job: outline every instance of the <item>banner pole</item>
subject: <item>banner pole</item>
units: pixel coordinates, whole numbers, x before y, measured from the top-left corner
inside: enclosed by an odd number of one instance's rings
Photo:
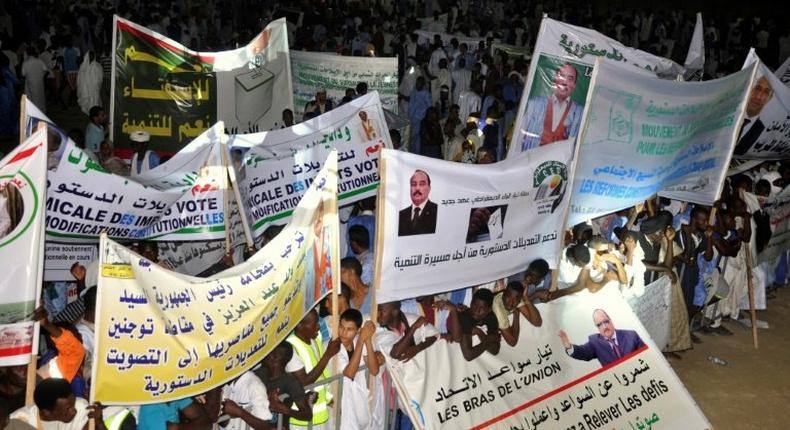
[[[225,236],[225,255],[231,255],[230,225],[229,194],[232,190],[232,183],[229,176],[229,167],[227,151],[223,140],[225,136],[223,132],[221,139],[220,146],[222,166],[224,171],[223,180],[225,184],[223,196],[224,210]]]
[[[26,113],[27,96],[24,93],[21,98],[20,105],[19,131],[19,144],[21,144],[25,141],[27,124],[26,118],[27,116]]]
[[[749,244],[746,244],[746,258],[747,280],[750,315],[752,334],[754,348],[758,349],[759,346],[757,328],[757,321],[755,305],[755,296],[752,267],[753,261]],[[745,192],[742,188],[740,191],[740,199],[745,202]],[[746,222],[751,222],[751,220],[746,220]],[[751,234],[755,234],[754,230]]]

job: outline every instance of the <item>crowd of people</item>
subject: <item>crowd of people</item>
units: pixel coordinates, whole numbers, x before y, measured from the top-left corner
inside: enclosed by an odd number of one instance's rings
[[[345,257],[341,262],[341,289],[336,305],[328,298],[308,313],[291,334],[252,369],[231,382],[198,397],[138,407],[106,407],[88,404],[96,302],[97,265],[72,267],[78,298],[68,304],[68,282],[47,283],[37,315],[43,338],[33,405],[25,405],[27,366],[0,367],[0,428],[82,429],[91,418],[98,429],[207,429],[219,424],[231,429],[299,428],[381,429],[393,418],[401,430],[410,428],[409,417],[398,408],[385,366],[389,360],[408,361],[438,341],[459,343],[464,361],[499,352],[502,346],[517,347],[521,324],[542,325],[539,304],[584,290],[594,292],[615,283],[625,296],[639,295],[661,275],[672,278],[672,330],[665,351],[677,359],[704,335],[731,335],[722,322],[741,319],[741,311],[748,309],[747,286],[750,275],[756,291],[756,309],[764,309],[775,288],[788,284],[788,254],[749,269],[747,253],[755,257],[771,239],[771,225],[759,202],[790,186],[790,163],[766,163],[731,177],[714,208],[657,198],[568,230],[559,266],[553,271],[542,258],[524,262],[524,272],[477,287],[460,286],[445,294],[377,304],[374,322],[372,292],[376,199],[365,199],[343,211]],[[694,26],[694,15],[680,11],[594,11],[589,2],[422,1],[305,1],[290,7],[249,1],[163,2],[46,2],[33,5],[11,0],[0,5],[0,137],[18,142],[19,94],[24,93],[40,108],[80,109],[86,117],[87,126],[70,130],[69,137],[110,172],[133,177],[167,161],[166,155],[148,149],[146,132],[134,133],[135,150],[132,160],[119,159],[108,136],[107,110],[112,13],[117,13],[197,50],[217,51],[245,44],[271,19],[287,15],[291,49],[399,58],[399,109],[411,122],[409,136],[390,130],[394,146],[424,155],[462,163],[485,164],[502,160],[522,94],[530,58],[490,50],[493,40],[532,50],[542,14],[597,30],[624,43],[682,63]],[[706,79],[739,70],[749,47],[755,47],[765,64],[776,67],[790,54],[790,34],[780,17],[735,18],[705,15]],[[314,117],[367,92],[364,81],[335,101],[320,90],[299,119],[289,110],[282,112],[285,126]],[[420,29],[486,39],[476,46],[450,41],[421,39],[414,31]],[[155,243],[141,241],[135,250],[153,262],[160,261]],[[333,401],[330,381],[344,380],[341,403]],[[265,236],[269,241],[280,231],[273,227]],[[330,361],[336,357],[338,374],[334,375]],[[721,277],[729,288],[718,288]]]

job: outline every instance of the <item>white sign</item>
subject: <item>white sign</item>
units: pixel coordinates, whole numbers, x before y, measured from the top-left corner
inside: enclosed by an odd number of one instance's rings
[[[606,63],[598,63],[596,68],[587,120],[580,137],[571,208],[568,225],[574,225],[637,204],[657,193],[668,198],[708,205],[717,200],[729,164],[736,135],[755,68],[745,70],[721,79],[701,82],[681,82],[661,80]]]
[[[382,156],[383,192],[384,199],[380,201],[377,223],[379,238],[376,248],[378,284],[377,296],[380,303],[442,292],[465,286],[476,285],[523,271],[533,256],[539,255],[553,266],[557,265],[563,234],[563,221],[569,201],[567,191],[572,153],[572,142],[566,141],[490,165],[470,165],[434,159],[392,150],[384,151]]]
[[[379,183],[379,150],[392,146],[378,94],[373,92],[313,119],[286,129],[263,133],[231,136],[230,151],[246,151],[243,157],[243,163],[234,166],[236,184],[252,234],[257,237],[273,222],[285,223],[322,166],[328,155],[334,148],[338,151],[339,175],[338,191],[340,204],[345,205],[373,195]]]
[[[44,241],[43,233],[44,201],[46,183],[47,129],[42,127],[0,161],[0,259],[3,263],[3,272],[0,278],[0,366],[18,365],[28,363],[35,344],[33,313],[37,305],[42,280]]]
[[[522,318],[518,343],[514,348],[502,342],[497,356],[486,352],[470,362],[464,361],[459,344],[440,340],[410,360],[402,362],[387,358],[387,364],[401,401],[417,429],[481,429],[485,428],[531,430],[566,429],[580,430],[603,429],[660,429],[708,430],[710,425],[649,335],[614,286],[608,286],[594,295],[587,291],[537,306],[544,322],[537,328]],[[616,333],[618,344],[616,353],[607,340]],[[559,332],[566,334],[571,347],[567,351]]]

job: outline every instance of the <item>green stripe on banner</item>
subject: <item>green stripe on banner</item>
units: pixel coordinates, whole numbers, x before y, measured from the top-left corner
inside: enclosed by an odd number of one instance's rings
[[[225,232],[225,225],[219,225],[206,228],[193,227],[185,228],[172,232],[146,238],[134,239],[135,240],[150,240],[168,235],[175,234],[179,235],[184,234],[204,233],[211,232]],[[54,232],[50,231],[46,231],[47,235],[55,237],[78,239],[94,239],[98,240],[99,236],[91,235],[69,234]],[[131,238],[120,238],[120,240],[131,240]]]
[[[294,210],[289,210],[278,214],[264,218],[260,220],[252,226],[254,230],[269,222],[271,222],[291,216]],[[343,200],[375,189],[380,185],[377,183],[360,188],[356,190],[345,193],[339,195],[339,200]]]

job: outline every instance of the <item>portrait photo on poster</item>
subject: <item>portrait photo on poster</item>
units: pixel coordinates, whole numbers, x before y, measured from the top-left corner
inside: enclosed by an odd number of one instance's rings
[[[478,207],[470,209],[469,220],[466,239],[467,244],[499,239],[503,238],[505,217],[507,210],[508,204],[484,207]]]
[[[418,169],[411,175],[409,183],[410,189],[409,193],[410,199],[410,205],[399,211],[398,236],[406,236],[432,234],[436,233],[436,224],[438,208],[437,204],[429,199],[429,195],[431,190],[431,179],[427,172]]]
[[[592,67],[561,59],[541,55],[538,59],[538,65],[529,94],[522,131],[524,135],[520,150],[524,151],[577,136],[581,123],[582,115],[588,90]]]
[[[0,239],[6,237],[9,233],[13,232],[23,217],[24,213],[24,202],[21,194],[16,186],[10,181],[0,184]]]
[[[634,330],[616,329],[615,323],[604,309],[595,309],[592,314],[593,323],[597,329],[597,333],[589,335],[587,342],[582,344],[573,344],[564,330],[559,330],[559,337],[568,355],[577,360],[590,361],[596,358],[602,366],[606,366],[644,347],[645,345],[638,333]]]

